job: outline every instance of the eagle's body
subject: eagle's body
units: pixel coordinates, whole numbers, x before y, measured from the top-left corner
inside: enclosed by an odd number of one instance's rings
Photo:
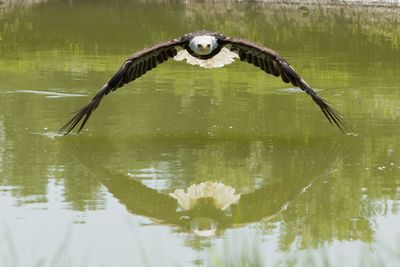
[[[83,128],[91,114],[97,107],[105,95],[140,77],[148,71],[171,58],[179,61],[186,60],[188,64],[197,65],[204,68],[214,68],[223,66],[232,63],[236,58],[249,63],[257,67],[268,74],[275,76],[280,76],[284,82],[290,83],[306,92],[321,109],[324,114],[331,124],[335,124],[343,131],[345,124],[338,112],[328,105],[326,101],[319,97],[316,93],[276,51],[256,44],[247,40],[229,37],[217,32],[200,31],[186,34],[179,38],[168,41],[146,48],[137,52],[127,59],[117,72],[113,76],[92,99],[89,103],[78,111],[75,115],[59,132],[67,134],[83,119],[79,131]]]

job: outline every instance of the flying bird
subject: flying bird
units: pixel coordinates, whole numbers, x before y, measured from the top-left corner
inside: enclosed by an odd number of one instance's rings
[[[315,92],[284,58],[272,49],[262,46],[248,40],[226,36],[221,33],[205,31],[204,30],[185,34],[182,37],[160,43],[143,49],[137,52],[127,59],[119,69],[92,99],[89,103],[77,111],[73,117],[60,129],[60,133],[66,135],[81,122],[78,132],[80,132],[96,108],[97,108],[104,96],[124,85],[137,79],[160,64],[167,61],[171,58],[178,61],[186,60],[187,64],[196,65],[205,68],[215,68],[222,67],[233,62],[237,59],[251,64],[268,74],[278,77],[280,76],[283,82],[292,84],[307,93],[320,108],[325,116],[332,125],[335,125],[343,132],[346,125],[340,114]]]

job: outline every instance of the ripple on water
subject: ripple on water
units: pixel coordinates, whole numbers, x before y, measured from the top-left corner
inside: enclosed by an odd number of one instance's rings
[[[14,92],[17,93],[29,93],[39,95],[43,95],[47,97],[48,98],[54,98],[71,97],[79,97],[88,96],[84,94],[60,93],[60,92],[43,91],[29,90],[18,90]],[[15,93],[13,92],[8,92],[11,93]]]

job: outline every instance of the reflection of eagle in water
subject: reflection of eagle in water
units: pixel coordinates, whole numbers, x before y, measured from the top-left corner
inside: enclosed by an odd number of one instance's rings
[[[119,203],[125,206],[128,212],[151,219],[155,223],[177,227],[179,231],[192,233],[204,236],[217,235],[225,230],[243,226],[256,222],[273,220],[277,215],[281,214],[296,203],[297,199],[305,193],[320,179],[329,175],[334,170],[329,166],[337,154],[335,149],[339,147],[324,143],[324,149],[316,150],[322,153],[310,153],[311,148],[302,144],[291,144],[289,152],[284,147],[285,154],[294,155],[293,162],[303,166],[304,160],[310,163],[307,167],[297,172],[294,176],[290,175],[285,178],[280,176],[272,177],[261,187],[245,193],[238,192],[232,187],[208,181],[195,185],[191,185],[187,190],[177,189],[173,193],[167,194],[146,186],[141,181],[126,175],[115,172],[106,168],[85,149],[86,143],[79,144],[64,139],[61,143],[66,151],[80,164],[73,164],[73,167],[82,166],[86,167],[95,177]],[[287,160],[277,162],[273,166],[278,170],[287,167]],[[311,214],[300,215],[302,221]],[[298,153],[289,153],[297,150]]]
[[[231,37],[227,37],[220,33],[204,31],[200,31],[186,34],[179,38],[157,44],[139,51],[126,60],[119,70],[113,76],[92,99],[89,103],[79,110],[77,112],[74,117],[61,128],[60,132],[67,134],[83,119],[79,131],[83,128],[92,113],[97,107],[105,95],[140,77],[148,71],[171,58],[178,60],[186,60],[188,64],[197,65],[204,68],[214,68],[223,66],[232,63],[236,57],[251,64],[267,73],[276,76],[280,76],[285,83],[290,83],[306,92],[321,109],[324,114],[331,124],[336,124],[342,131],[345,124],[339,113],[334,109],[328,105],[326,101],[319,97],[316,93],[297,73],[289,63],[273,50],[256,44],[250,41]]]

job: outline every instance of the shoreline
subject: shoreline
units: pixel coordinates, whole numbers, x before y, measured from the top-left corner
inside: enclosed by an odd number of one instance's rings
[[[342,7],[346,6],[351,7],[369,7],[392,8],[400,8],[400,0],[385,0],[381,1],[377,0],[279,0],[258,0],[254,1],[238,0],[204,0],[200,1],[192,0],[177,1],[169,0],[153,0],[152,2],[164,3],[171,2],[179,2],[187,5],[199,3],[229,4],[251,2],[261,4],[271,4],[291,6],[309,6],[332,7]],[[0,0],[0,9],[18,5],[28,5],[26,6],[42,3],[49,2],[49,0]],[[147,0],[138,0],[143,2],[147,2]]]

